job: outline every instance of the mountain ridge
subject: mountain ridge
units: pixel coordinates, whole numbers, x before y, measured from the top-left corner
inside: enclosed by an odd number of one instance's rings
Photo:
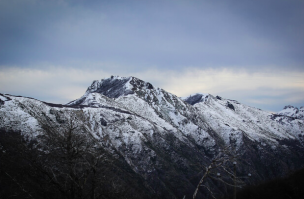
[[[304,127],[304,119],[292,117],[287,112],[274,114],[227,99],[209,94],[198,93],[185,98],[181,98],[160,88],[156,88],[151,84],[134,77],[122,78],[114,75],[110,78],[94,82],[90,85],[83,96],[73,101],[61,106],[23,97],[17,97],[4,94],[0,94],[0,128],[19,131],[33,139],[38,139],[39,135],[44,134],[46,125],[53,128],[58,127],[70,118],[69,114],[74,114],[80,124],[84,125],[87,133],[92,135],[105,149],[121,155],[129,166],[147,183],[146,187],[152,188],[160,197],[169,198],[181,198],[185,195],[190,196],[198,182],[190,180],[205,168],[198,165],[207,165],[224,147],[233,146],[240,157],[237,171],[241,173],[248,172],[252,173],[254,182],[279,176],[291,170],[304,166],[304,143],[303,139]],[[225,193],[212,181],[208,181],[219,194]],[[171,179],[179,179],[179,182]]]

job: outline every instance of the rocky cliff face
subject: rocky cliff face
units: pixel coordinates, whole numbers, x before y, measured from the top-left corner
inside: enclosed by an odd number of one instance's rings
[[[201,175],[199,173],[225,146],[232,146],[239,155],[237,171],[241,175],[248,172],[252,173],[251,182],[258,181],[284,175],[289,171],[304,166],[304,143],[303,139],[304,133],[303,107],[299,109],[292,107],[276,114],[272,114],[262,110],[244,105],[236,101],[208,94],[195,94],[185,98],[181,98],[134,77],[125,78],[114,76],[110,78],[93,82],[82,97],[65,105],[56,105],[32,99],[4,94],[0,94],[0,127],[9,130],[20,130],[24,135],[34,139],[40,134],[44,133],[43,125],[55,127],[67,121],[71,113],[77,114],[77,120],[85,126],[88,133],[92,135],[105,149],[111,151],[112,154],[121,156],[137,175],[145,181],[144,186],[159,198],[181,198],[185,195],[190,198]],[[208,181],[220,195],[226,190],[215,181]]]

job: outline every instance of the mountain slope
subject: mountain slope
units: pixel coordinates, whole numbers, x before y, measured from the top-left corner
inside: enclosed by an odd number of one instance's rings
[[[290,170],[304,166],[303,140],[304,122],[301,117],[295,118],[281,113],[271,114],[265,111],[244,105],[236,101],[199,93],[186,98],[181,98],[134,77],[125,78],[112,76],[111,78],[93,82],[82,97],[64,105],[54,105],[36,100],[23,97],[18,97],[5,94],[0,94],[0,127],[9,130],[21,131],[24,135],[34,139],[45,133],[45,126],[58,128],[65,122],[69,120],[71,114],[76,115],[77,121],[84,125],[87,133],[91,135],[107,150],[111,152],[114,156],[118,154],[123,157],[127,164],[146,182],[144,186],[161,198],[180,198],[186,195],[188,199],[193,192],[199,179],[198,173],[218,154],[220,150],[231,145],[239,156],[237,172],[242,173],[252,172],[253,181],[258,181],[275,177],[285,174]],[[209,179],[208,183],[213,186],[217,193],[221,194],[225,189],[218,187],[218,183]]]

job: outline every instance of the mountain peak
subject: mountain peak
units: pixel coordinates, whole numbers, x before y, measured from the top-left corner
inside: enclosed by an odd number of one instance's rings
[[[291,105],[288,105],[283,108],[284,109],[297,109],[297,108]]]
[[[153,85],[149,83],[132,76],[128,77],[112,76],[109,78],[103,79],[99,81],[100,80],[95,80],[88,88],[86,92],[86,94],[96,92],[104,95],[111,98],[117,98],[120,96],[128,95],[129,94],[133,94],[135,91],[143,89],[154,89]]]

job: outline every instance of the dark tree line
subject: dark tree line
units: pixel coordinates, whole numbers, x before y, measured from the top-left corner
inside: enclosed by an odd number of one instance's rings
[[[77,199],[88,198],[92,199],[103,198],[151,198],[153,195],[143,185],[143,180],[135,174],[123,159],[117,154],[116,158],[102,147],[85,128],[85,126],[79,124],[76,119],[71,118],[62,122],[61,126],[53,127],[45,123],[43,126],[43,133],[35,139],[28,139],[19,132],[0,130],[0,198],[54,198]]]
[[[248,186],[241,190],[237,193],[237,198],[240,199],[289,199],[287,198],[294,199],[303,199],[304,197],[304,169],[302,169],[295,172],[284,178],[279,178],[275,179],[256,185],[252,186]],[[225,198],[229,199],[232,199],[232,196],[228,197]]]

